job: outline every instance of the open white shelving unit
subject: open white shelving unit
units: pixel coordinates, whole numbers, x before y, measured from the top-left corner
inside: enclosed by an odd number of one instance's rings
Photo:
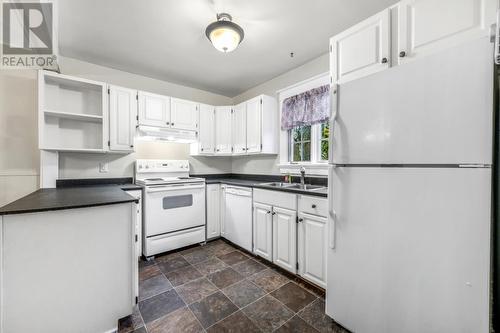
[[[105,152],[107,146],[108,116],[106,84],[99,82],[76,78],[45,71],[39,71],[39,146],[40,150],[86,152]]]

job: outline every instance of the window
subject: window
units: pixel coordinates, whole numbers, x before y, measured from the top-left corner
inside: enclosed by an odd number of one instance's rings
[[[309,126],[299,126],[289,130],[289,138],[290,146],[289,161],[293,163],[302,162],[320,163],[328,161],[329,147],[329,125],[328,121],[323,123]]]
[[[300,174],[300,168],[305,167],[307,175],[324,176],[328,175],[329,140],[330,130],[328,121],[330,112],[330,73],[324,73],[297,83],[278,91],[280,106],[280,150],[279,169],[282,174]]]
[[[311,126],[300,126],[290,130],[291,134],[292,152],[291,161],[295,162],[306,161],[311,161]]]
[[[320,124],[320,136],[319,147],[320,145],[319,160],[322,161],[328,161],[329,149],[329,132],[330,134],[329,122],[325,122],[325,123]]]

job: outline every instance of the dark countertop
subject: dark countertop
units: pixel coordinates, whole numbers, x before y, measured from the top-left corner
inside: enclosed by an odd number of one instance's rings
[[[88,186],[76,187],[71,187],[48,189],[40,189],[26,196],[0,208],[0,215],[18,214],[39,212],[57,210],[90,207],[108,205],[131,202],[137,202],[137,200],[123,190],[139,190],[143,188],[134,184],[123,184],[121,185]]]
[[[211,179],[206,177],[206,184],[223,184],[237,186],[256,188],[268,190],[286,192],[290,193],[306,195],[322,197],[326,198],[328,193],[327,189],[318,190],[314,191],[309,191],[297,189],[281,188],[272,187],[263,185],[262,184],[273,182],[273,180],[268,181],[256,180],[251,180],[236,178],[215,178]]]

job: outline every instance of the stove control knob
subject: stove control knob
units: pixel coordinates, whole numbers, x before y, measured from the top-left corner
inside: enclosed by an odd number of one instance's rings
[[[145,168],[148,169],[149,169],[149,165],[146,165]]]

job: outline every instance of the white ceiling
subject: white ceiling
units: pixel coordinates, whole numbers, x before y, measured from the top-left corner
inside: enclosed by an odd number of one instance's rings
[[[60,0],[59,5],[59,42],[61,55],[79,59],[101,65],[202,89],[230,97],[234,97],[250,88],[303,64],[327,52],[329,37],[389,6],[398,0]],[[228,12],[233,16],[233,20],[245,30],[245,38],[240,47],[231,53],[223,54],[211,46],[204,33],[206,26],[214,20],[217,12]],[[290,52],[294,52],[294,58],[290,58]]]

